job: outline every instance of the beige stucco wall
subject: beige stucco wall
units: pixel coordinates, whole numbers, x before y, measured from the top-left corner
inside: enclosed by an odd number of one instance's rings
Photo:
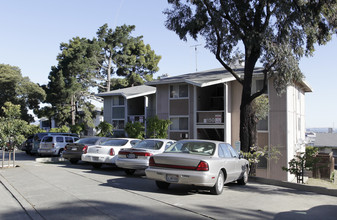
[[[159,119],[168,119],[169,115],[169,91],[168,93],[169,86],[167,85],[159,85],[155,88],[157,88],[156,97],[156,102],[157,104],[156,109],[157,115]]]

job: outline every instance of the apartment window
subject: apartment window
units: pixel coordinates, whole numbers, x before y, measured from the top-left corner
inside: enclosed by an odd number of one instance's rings
[[[257,126],[257,130],[260,131],[268,131],[268,117],[265,117],[267,118],[258,121]]]
[[[113,129],[124,129],[124,120],[112,120]]]
[[[170,98],[187,98],[188,96],[188,85],[171,85],[170,88]]]
[[[184,130],[188,130],[188,118],[186,117],[174,117],[176,118],[171,118],[172,124],[170,126],[170,130],[174,130],[179,131]]]
[[[116,118],[120,119],[125,117],[125,108],[123,107],[112,107],[112,118]]]
[[[263,88],[264,83],[263,85],[264,81],[263,79],[261,80],[256,80],[255,83],[255,90],[256,92],[262,90]],[[266,95],[268,92],[268,86],[265,92]]]
[[[115,106],[123,106],[124,104],[124,97],[120,96],[114,96],[112,99],[112,105]]]

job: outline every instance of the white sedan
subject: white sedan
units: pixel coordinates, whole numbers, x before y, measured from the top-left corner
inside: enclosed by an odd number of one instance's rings
[[[81,157],[81,160],[87,162],[91,163],[94,168],[99,168],[104,164],[110,164],[114,165],[118,154],[121,148],[130,148],[140,141],[139,139],[125,138],[114,138],[110,140],[103,143],[104,144],[90,146],[84,151]]]
[[[119,152],[118,157],[116,161],[116,165],[124,169],[127,175],[132,175],[135,171],[139,169],[144,169],[143,170],[147,168],[149,164],[149,160],[150,156],[164,152],[171,145],[176,142],[175,140],[165,139],[145,139],[136,144],[134,147],[127,149],[121,149]]]
[[[169,147],[164,153],[155,155],[150,158],[149,167],[145,170],[147,178],[156,180],[156,185],[161,189],[167,189],[171,183],[193,185],[197,186],[208,187],[212,193],[217,195],[222,193],[224,184],[235,181],[242,185],[246,184],[248,180],[249,166],[249,162],[241,157],[229,144],[223,142],[206,140],[181,140]]]

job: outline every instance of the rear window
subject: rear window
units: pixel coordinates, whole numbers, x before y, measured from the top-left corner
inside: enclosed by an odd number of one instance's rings
[[[134,148],[138,148],[149,149],[156,150],[160,149],[163,145],[163,141],[155,140],[145,140],[138,142],[134,147]]]
[[[81,138],[83,139],[78,139],[80,140],[76,141],[76,143],[80,143],[84,144],[93,145],[97,142],[97,140],[101,139],[99,138]]]
[[[169,147],[165,152],[166,153],[187,153],[205,155],[213,155],[215,150],[215,144],[210,142],[203,142],[197,141],[199,142],[177,142]]]
[[[121,146],[125,145],[128,141],[129,140],[111,140],[107,141],[100,145],[107,146]]]
[[[52,142],[53,141],[53,137],[51,136],[45,136],[42,140],[42,142]]]
[[[65,137],[65,142],[69,143],[73,143],[73,138],[71,137]]]

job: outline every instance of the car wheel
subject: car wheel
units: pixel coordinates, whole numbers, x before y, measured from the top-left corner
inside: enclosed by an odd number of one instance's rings
[[[127,175],[133,175],[135,173],[135,169],[126,169],[124,170]]]
[[[238,184],[241,185],[246,185],[248,181],[248,169],[247,166],[243,174],[242,178],[241,178],[238,180],[237,181]]]
[[[71,159],[69,160],[71,164],[78,164],[76,163],[80,160],[76,159]]]
[[[58,156],[62,157],[62,154],[64,149],[60,149],[58,153]]]
[[[100,163],[94,163],[92,164],[93,168],[98,169],[102,167],[102,164]]]
[[[211,193],[215,195],[220,195],[223,191],[224,184],[225,178],[224,180],[224,175],[223,171],[220,171],[218,175],[217,180],[215,184],[211,189]]]
[[[169,188],[170,183],[160,181],[156,181],[156,184],[159,189],[168,189],[168,186]]]

